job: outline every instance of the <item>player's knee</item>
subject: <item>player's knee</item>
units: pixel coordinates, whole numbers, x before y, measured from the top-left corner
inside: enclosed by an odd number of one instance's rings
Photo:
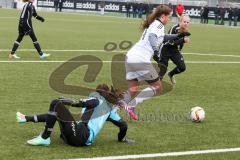
[[[155,94],[158,94],[162,92],[162,86],[160,82],[158,81],[159,82],[155,82],[155,83],[151,85],[153,90],[154,90]]]
[[[180,65],[182,66],[178,66],[178,68],[180,72],[184,72],[186,70],[186,66],[184,65]]]
[[[159,86],[154,90],[156,90],[156,94],[157,94],[161,93],[163,89],[162,89],[161,85]]]
[[[137,94],[138,93],[139,87],[138,85],[134,85],[133,87],[133,85],[129,87],[129,92],[131,96],[133,96]]]

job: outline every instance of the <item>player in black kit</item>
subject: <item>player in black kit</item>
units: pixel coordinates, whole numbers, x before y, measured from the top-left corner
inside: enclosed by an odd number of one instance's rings
[[[176,84],[176,81],[174,75],[184,72],[186,69],[186,67],[183,56],[182,57],[181,51],[184,45],[184,43],[189,43],[190,39],[189,40],[189,36],[184,36],[186,37],[175,39],[177,40],[168,41],[163,45],[160,56],[160,59],[158,63],[160,70],[160,74],[159,72],[160,79],[164,79],[163,78],[167,71],[169,58],[170,59],[173,60],[172,61],[176,66],[172,71],[168,72],[168,77],[169,75],[172,84]],[[169,30],[169,34],[177,34],[183,32],[187,32],[190,22],[190,17],[186,15],[183,15],[180,19],[180,20],[179,24],[175,25]]]
[[[43,53],[42,51],[39,43],[34,32],[32,24],[32,16],[36,18],[38,20],[42,22],[44,22],[45,21],[43,17],[39,16],[36,11],[35,8],[32,3],[35,1],[33,0],[23,0],[23,2],[27,2],[24,6],[20,17],[18,29],[19,33],[17,40],[14,42],[12,50],[9,56],[9,58],[13,58],[18,59],[21,57],[18,57],[15,53],[20,44],[22,40],[25,35],[29,35],[31,38],[35,47],[39,54],[41,59],[43,59],[51,55],[49,54]]]

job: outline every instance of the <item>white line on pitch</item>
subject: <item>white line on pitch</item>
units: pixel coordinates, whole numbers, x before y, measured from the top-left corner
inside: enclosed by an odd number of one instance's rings
[[[117,51],[113,51],[97,50],[67,50],[51,49],[47,49],[43,51],[50,52],[103,52],[107,53],[111,52],[118,53],[123,53],[128,51],[119,51],[115,50]],[[19,49],[18,52],[33,52],[37,50],[34,49]],[[0,50],[0,52],[8,52],[12,51],[7,49],[4,49]]]
[[[113,51],[97,50],[86,50],[82,49],[81,51],[81,49],[77,50],[68,50],[52,49],[47,49],[43,51],[50,52],[94,52],[109,53],[113,52],[114,53],[125,53],[128,51],[117,50]],[[229,57],[240,58],[240,55],[225,55],[221,54],[201,53],[183,53],[183,55],[190,55],[207,56],[214,56],[225,57]],[[31,52],[36,50],[34,49],[19,49],[18,52],[29,52],[27,51]],[[4,49],[0,50],[0,52],[9,52],[12,50],[7,49]]]
[[[63,61],[59,60],[51,61],[44,60],[40,61],[42,60],[36,61],[38,60],[34,61],[30,61],[18,60],[17,61],[13,60],[14,61],[0,61],[0,63],[66,63],[64,62],[71,63],[77,63],[81,62],[88,63],[113,63],[111,62],[116,63],[125,63],[125,61]],[[240,64],[240,61],[236,61],[232,62],[230,61],[185,61],[185,63],[192,64]],[[153,63],[155,62],[153,61],[152,61]]]
[[[229,55],[215,54],[210,54],[196,53],[182,53],[185,55],[193,55],[206,56],[214,56],[227,57],[233,57],[238,58],[239,57],[240,59],[240,55]]]
[[[179,156],[196,155],[202,154],[217,153],[235,152],[239,152],[240,150],[240,148],[228,148],[226,149],[219,149],[201,150],[192,151],[176,152],[170,152],[162,153],[146,154],[132,155],[114,156],[104,157],[88,158],[84,158],[68,159],[71,160],[114,160],[131,159],[148,158],[164,157]]]

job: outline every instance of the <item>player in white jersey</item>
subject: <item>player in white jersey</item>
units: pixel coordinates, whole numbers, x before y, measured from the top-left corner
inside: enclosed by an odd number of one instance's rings
[[[159,5],[151,15],[149,15],[142,25],[143,33],[140,40],[129,50],[126,56],[125,64],[126,72],[126,78],[129,82],[128,91],[125,95],[125,103],[124,105],[129,114],[135,121],[139,118],[135,113],[135,107],[140,103],[151,98],[155,95],[160,93],[162,89],[161,81],[159,81],[159,76],[157,72],[151,63],[151,58],[158,62],[159,60],[159,51],[164,41],[166,41],[170,39],[174,39],[178,37],[184,36],[185,33],[177,35],[165,35],[164,30],[164,26],[169,22],[172,11],[168,6],[164,5]],[[139,81],[146,81],[150,86],[142,90],[135,98],[131,100],[131,97],[134,97],[137,93],[139,89]]]

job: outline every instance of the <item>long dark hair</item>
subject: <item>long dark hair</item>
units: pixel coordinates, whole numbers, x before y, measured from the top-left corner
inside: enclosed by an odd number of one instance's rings
[[[119,100],[123,98],[123,92],[122,92],[118,89],[114,89],[113,85],[112,87],[111,85],[111,89],[107,86],[109,85],[103,84],[99,84],[96,88],[96,92],[97,92],[102,96],[109,102],[112,104],[117,104]]]
[[[146,21],[145,19],[142,25],[141,28],[143,30],[149,27],[150,25],[154,20],[162,15],[170,15],[172,11],[172,9],[166,5],[161,5],[157,6],[157,7],[154,12],[151,13],[146,19]]]

